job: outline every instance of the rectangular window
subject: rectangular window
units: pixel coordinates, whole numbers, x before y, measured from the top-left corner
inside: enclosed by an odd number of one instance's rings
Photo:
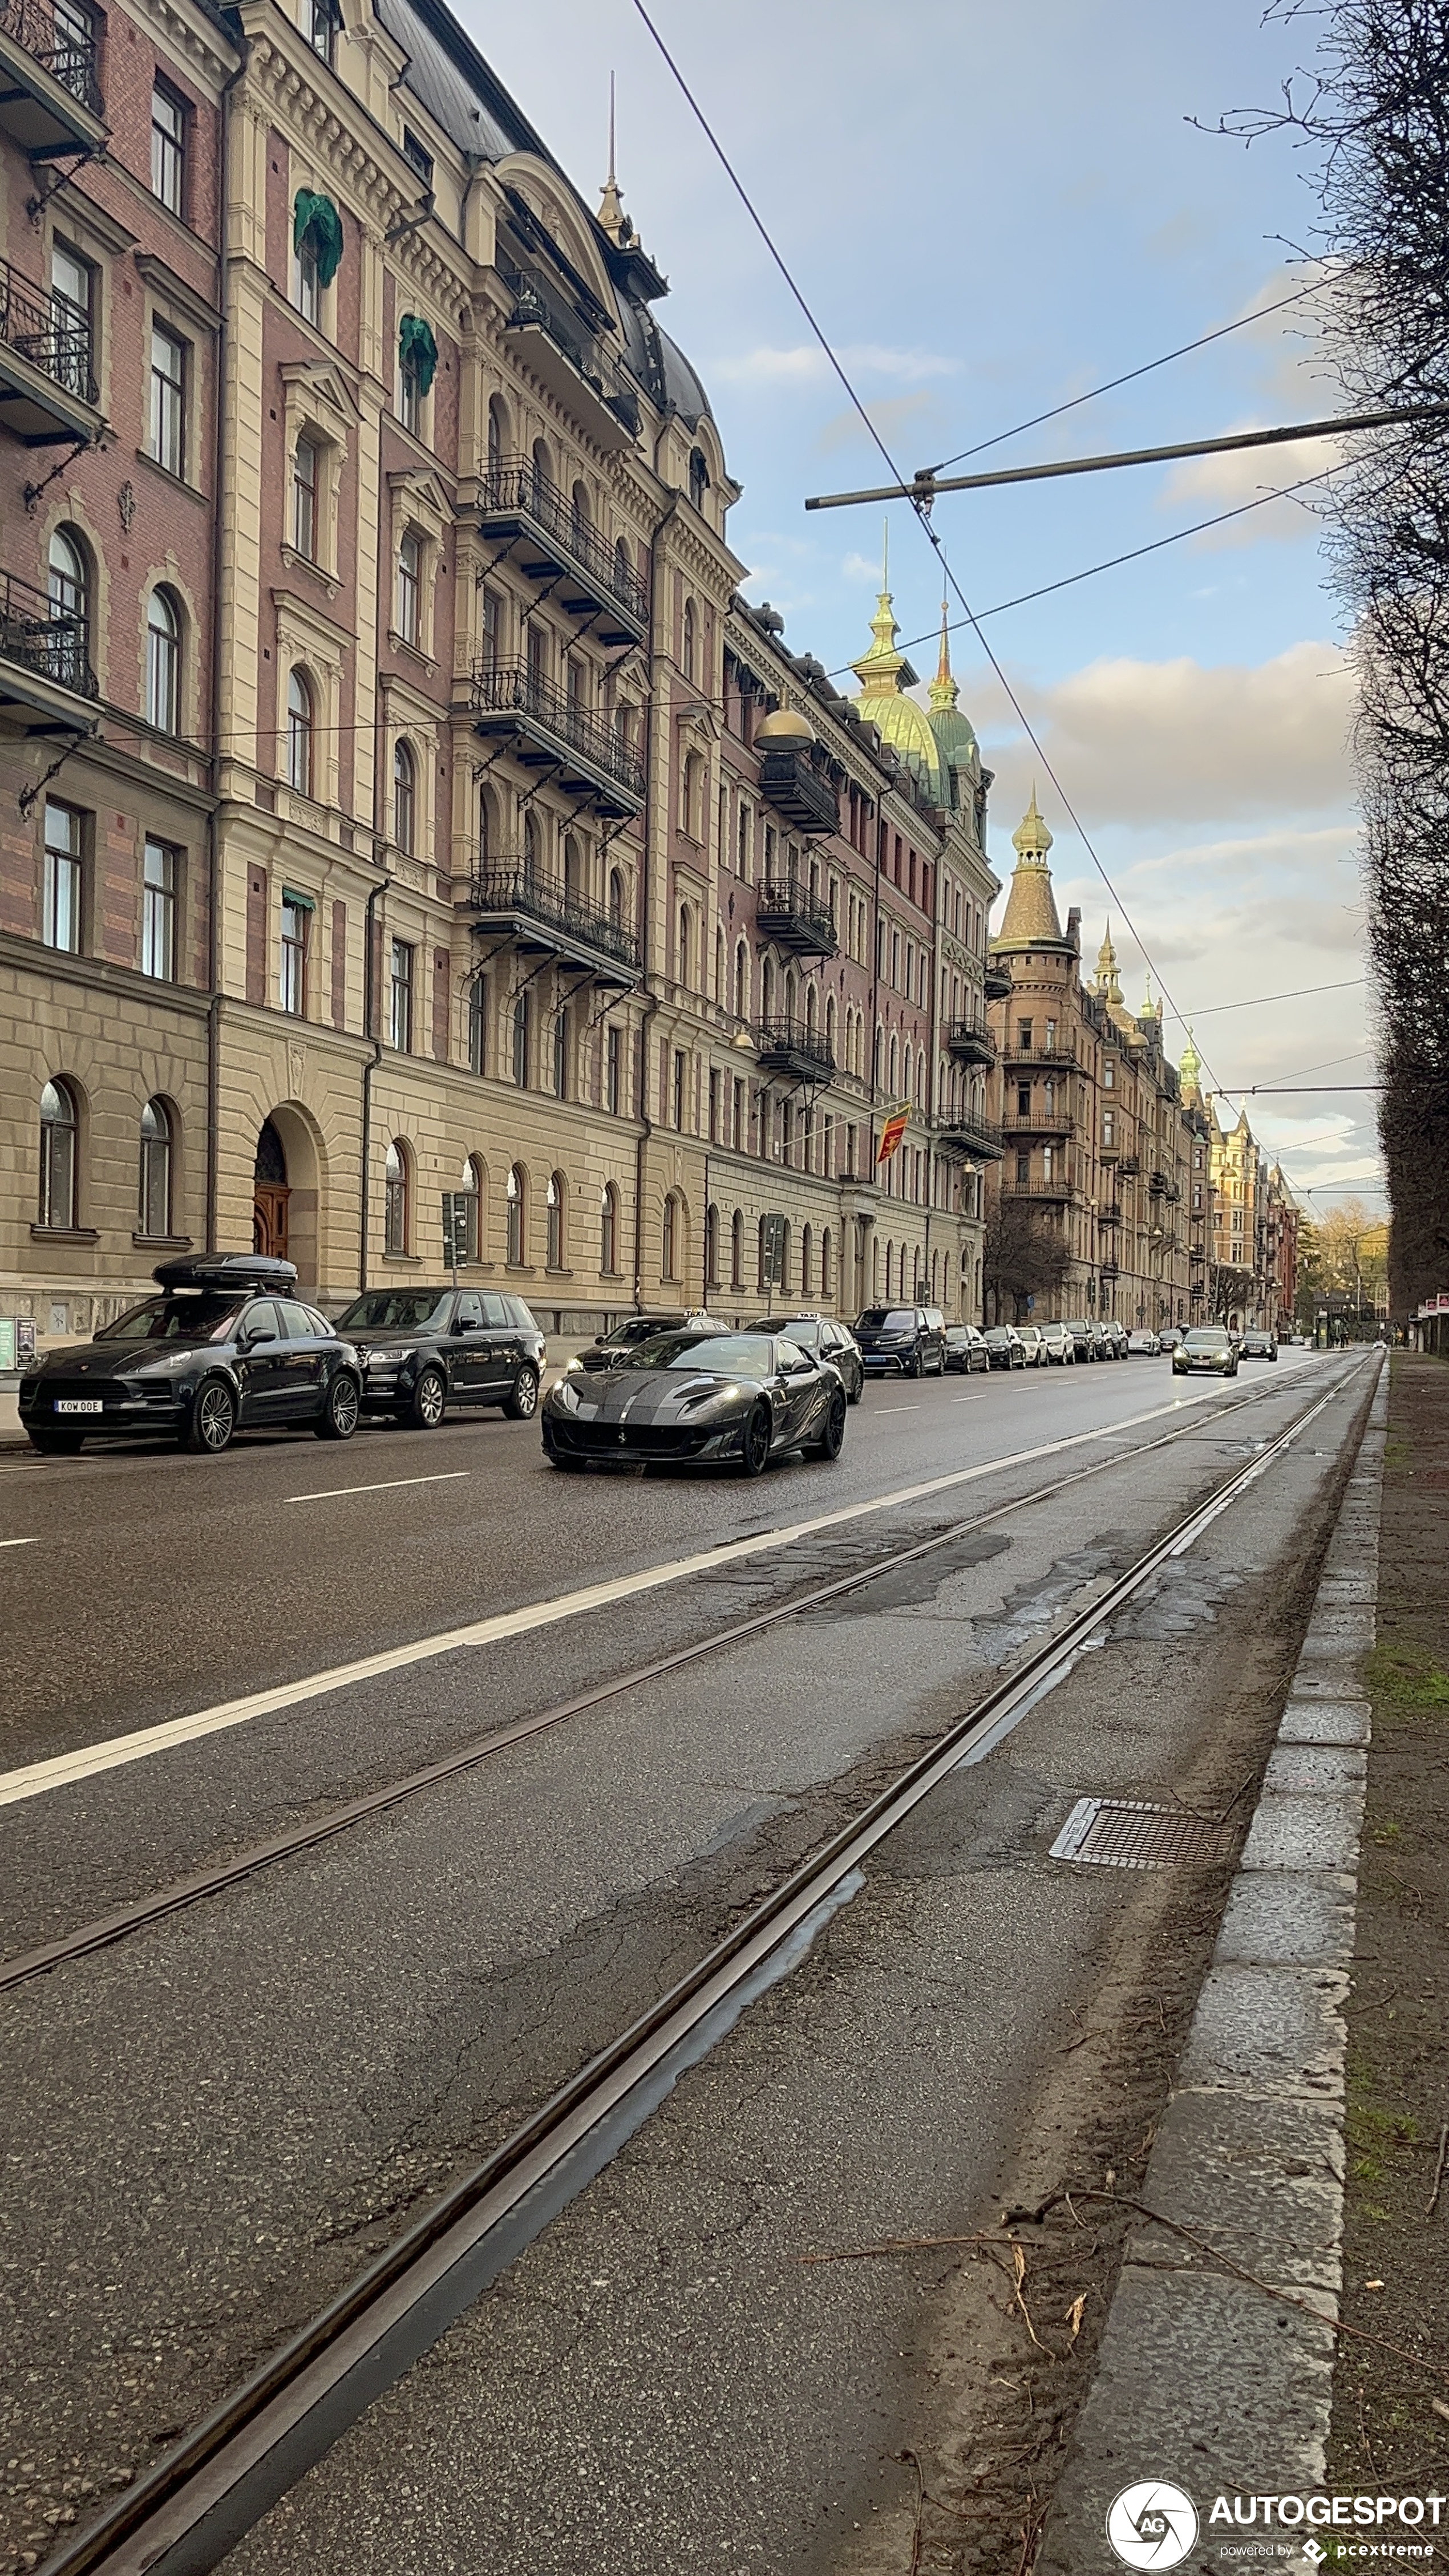
[[[151,121],[151,183],[154,196],[178,217],[185,215],[185,160],[186,130],[185,111],[180,101],[159,82],[153,87]]]
[[[1113,1089],[1115,1085],[1115,1067],[1113,1062],[1109,1059],[1104,1062],[1102,1078],[1104,1089]]]
[[[319,324],[321,311],[321,288],[315,243],[310,232],[294,254],[294,302],[301,315],[314,325]]]
[[[718,1069],[712,1067],[709,1074],[708,1097],[708,1135],[711,1143],[718,1143],[720,1139],[719,1125],[720,1109],[720,1075]]]
[[[76,810],[47,800],[45,811],[45,842],[42,939],[49,948],[79,954],[81,943],[82,874],[82,817]]]
[[[151,338],[151,395],[150,440],[152,458],[180,480],[185,472],[185,344],[165,326],[153,322]]]
[[[416,364],[409,360],[401,364],[399,374],[399,415],[402,425],[415,435],[421,435],[423,406],[423,395]]]
[[[309,561],[317,561],[318,514],[317,510],[318,454],[315,444],[306,438],[298,438],[294,454],[293,475],[293,543],[295,551]]]
[[[176,953],[176,913],[180,854],[171,846],[148,837],[144,848],[141,972],[159,980],[174,980]]]
[[[311,48],[327,63],[332,64],[335,57],[335,41],[337,20],[332,0],[304,0],[304,23]]]
[[[682,1131],[685,1124],[686,1092],[686,1056],[682,1050],[675,1050],[673,1060],[672,1099],[672,1123],[677,1131]]]
[[[1029,1117],[1031,1109],[1031,1092],[1029,1083],[1018,1083],[1017,1088],[1017,1115],[1023,1118]]]
[[[615,1025],[610,1024],[605,1031],[605,1105],[611,1114],[619,1114],[621,1103],[621,1030]]]
[[[392,1047],[399,1052],[411,1052],[413,1033],[413,976],[414,950],[410,944],[395,939],[391,946],[390,1013],[390,1034]]]
[[[745,1086],[743,1078],[738,1077],[733,1080],[730,1143],[737,1152],[743,1150],[745,1141]]]
[[[482,601],[482,662],[485,670],[492,671],[496,669],[500,656],[500,602],[497,594],[485,588]]]
[[[403,130],[402,147],[404,157],[417,174],[425,188],[431,185],[434,165],[433,157],[421,140],[413,131],[405,126]]]
[[[1018,1025],[1019,1048],[1023,1054],[1029,1055],[1032,1050],[1032,1032],[1033,1024],[1030,1019],[1022,1019]]]
[[[1114,1112],[1109,1109],[1104,1111],[1102,1125],[1102,1142],[1104,1147],[1111,1148],[1115,1145],[1115,1123]]]
[[[469,1069],[474,1075],[482,1076],[486,1068],[486,983],[480,975],[470,986],[468,1009],[468,1055]]]
[[[93,314],[93,281],[90,267],[73,249],[57,240],[51,247],[51,299],[56,379],[65,389],[84,400],[93,400],[91,341]]]
[[[1016,1184],[1018,1188],[1026,1189],[1030,1182],[1030,1152],[1021,1152],[1016,1155]]]
[[[405,643],[415,647],[419,640],[422,558],[421,540],[416,534],[410,533],[403,538],[399,550],[397,574],[396,621],[398,634]]]
[[[308,941],[311,907],[284,893],[281,912],[280,1008],[293,1016],[305,1016],[306,1002]]]
[[[541,683],[545,676],[545,641],[543,629],[536,624],[530,624],[527,629],[526,640],[526,657],[529,680],[536,684]]]

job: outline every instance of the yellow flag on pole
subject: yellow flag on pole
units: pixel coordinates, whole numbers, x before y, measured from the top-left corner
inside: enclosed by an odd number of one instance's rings
[[[893,1108],[885,1115],[876,1156],[877,1165],[885,1163],[897,1152],[904,1137],[910,1114],[910,1104],[906,1103]]]

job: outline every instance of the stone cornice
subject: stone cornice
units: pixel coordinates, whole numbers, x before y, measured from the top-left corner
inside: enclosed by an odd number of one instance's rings
[[[240,61],[240,48],[226,45],[224,34],[211,14],[174,5],[170,0],[131,0],[134,14],[149,22],[204,80],[218,90]]]

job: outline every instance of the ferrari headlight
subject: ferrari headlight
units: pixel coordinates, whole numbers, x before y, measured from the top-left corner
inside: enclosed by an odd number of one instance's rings
[[[580,1410],[578,1388],[567,1374],[557,1382],[554,1392],[554,1399],[561,1409],[569,1413],[576,1413]],[[578,1366],[577,1361],[570,1366]]]

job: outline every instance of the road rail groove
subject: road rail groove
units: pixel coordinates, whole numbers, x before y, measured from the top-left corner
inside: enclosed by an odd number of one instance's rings
[[[43,2564],[47,2576],[203,2576],[366,2408],[477,2297],[477,2286],[449,2305],[448,2277],[476,2266],[479,2248],[540,2185],[557,2180],[565,2161],[721,2007],[962,1760],[982,1757],[1072,1659],[1084,1641],[1265,1473],[1322,1411],[1353,1383],[1353,1369],[1342,1374],[1272,1442],[1162,1536],[1101,1596],[984,1698],[751,1911],[679,1981],[582,2068],[490,2155],[455,2183],[130,2487]]]
[[[1081,1483],[1157,1451],[1272,1390],[1265,1386],[1155,1438],[1033,1489],[1031,1493],[961,1522],[727,1627],[555,1705],[479,1738],[432,1764],[326,1811],[317,1817],[44,1944],[0,1961],[0,1995],[71,1962],[109,1947],[288,1858],[314,1848],[433,1787],[463,1775],[514,1746],[783,1621],[825,1604]],[[765,1531],[718,1543],[721,1550],[772,1535]]]

